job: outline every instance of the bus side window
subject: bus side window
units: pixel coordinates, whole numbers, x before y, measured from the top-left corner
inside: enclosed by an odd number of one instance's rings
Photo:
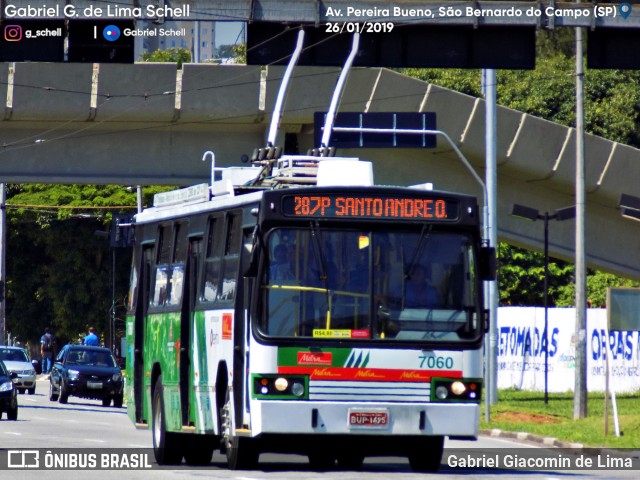
[[[167,294],[168,280],[168,266],[164,265],[164,266],[156,266],[156,273],[155,277],[153,295],[151,299],[151,307],[159,307],[163,306],[166,299]]]
[[[219,295],[221,301],[231,301],[235,298],[236,285],[238,274],[238,270],[239,256],[241,244],[241,217],[239,213],[234,213],[227,216],[227,225],[223,263],[222,290]]]
[[[169,263],[171,259],[171,225],[166,225],[159,228],[159,236],[156,263],[155,268],[154,283],[152,288],[153,294],[150,299],[150,307],[163,307],[168,293],[169,271]]]
[[[214,302],[218,295],[220,276],[222,248],[223,223],[219,217],[209,218],[207,238],[207,246],[204,273],[203,289],[201,295],[201,300],[205,302]]]
[[[187,244],[186,237],[187,229],[185,223],[176,223],[173,227],[169,225],[161,226],[159,230],[159,246],[155,269],[154,283],[152,288],[153,294],[150,300],[150,307],[177,306],[181,304],[184,281],[184,265],[187,253]]]
[[[187,255],[187,248],[188,244],[186,235],[187,229],[185,224],[176,224],[174,228],[173,259],[169,275],[169,292],[168,305],[172,306],[176,306],[180,305],[182,299],[184,282],[185,260]]]

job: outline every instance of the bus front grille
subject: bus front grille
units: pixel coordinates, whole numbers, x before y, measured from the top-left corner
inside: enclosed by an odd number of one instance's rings
[[[430,383],[406,382],[338,381],[317,381],[311,380],[309,386],[309,400],[324,401],[374,401],[397,402],[428,402],[430,398]]]

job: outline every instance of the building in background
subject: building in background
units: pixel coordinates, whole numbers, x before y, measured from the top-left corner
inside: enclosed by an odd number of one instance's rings
[[[139,28],[144,29],[149,28],[179,30],[184,28],[185,36],[166,36],[144,37],[140,38],[136,47],[136,59],[140,59],[143,52],[152,52],[158,50],[166,50],[172,48],[183,48],[191,51],[193,63],[198,63],[219,61],[223,62],[228,61],[228,57],[220,55],[220,47],[244,42],[244,23],[240,22],[188,21],[168,21],[161,24],[149,22],[139,22]],[[224,48],[223,53],[229,50]]]

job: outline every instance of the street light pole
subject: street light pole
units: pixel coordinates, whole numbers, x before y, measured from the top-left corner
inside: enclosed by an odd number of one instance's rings
[[[545,365],[544,370],[544,403],[548,405],[548,356],[549,344],[548,321],[548,288],[549,266],[549,255],[548,250],[549,236],[548,225],[550,217],[548,212],[545,212],[543,219],[544,219],[544,337],[545,341],[544,360]]]
[[[544,403],[548,404],[548,353],[549,347],[548,306],[549,251],[548,253],[549,243],[549,220],[554,219],[560,221],[567,220],[575,217],[575,206],[567,207],[557,210],[552,214],[546,211],[543,215],[536,209],[516,204],[513,205],[512,215],[532,221],[543,220],[544,224],[544,327],[543,338],[545,343],[544,356]]]

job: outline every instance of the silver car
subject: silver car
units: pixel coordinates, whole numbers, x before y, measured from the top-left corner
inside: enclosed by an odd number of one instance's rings
[[[36,384],[36,372],[30,360],[27,350],[21,347],[5,346],[0,346],[0,360],[2,360],[10,374],[14,372],[18,375],[13,379],[14,385],[19,393],[24,393],[26,389],[30,394],[35,394]]]

